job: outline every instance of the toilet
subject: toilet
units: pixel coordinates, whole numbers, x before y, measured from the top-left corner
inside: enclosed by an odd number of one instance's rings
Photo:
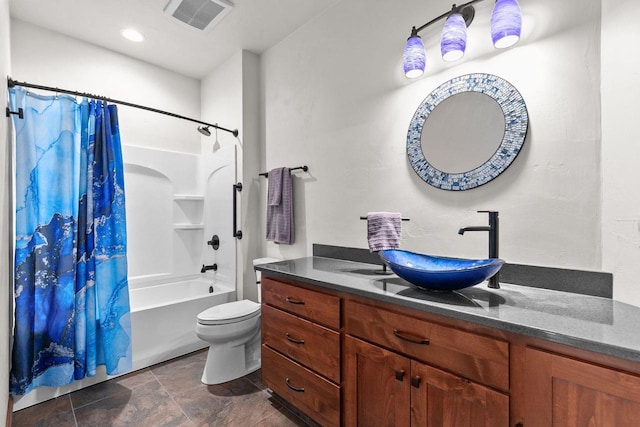
[[[197,315],[196,334],[198,338],[210,344],[203,374],[201,379],[202,383],[210,385],[217,384],[233,380],[248,374],[260,368],[261,364],[261,350],[260,303],[245,299],[213,306]],[[253,261],[253,266],[281,260],[270,258],[260,258]],[[261,301],[260,284],[261,273],[254,269],[258,288],[258,300]]]

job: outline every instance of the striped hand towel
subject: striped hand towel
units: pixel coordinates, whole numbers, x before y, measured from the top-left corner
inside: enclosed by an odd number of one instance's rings
[[[373,252],[388,249],[395,249],[399,248],[401,232],[401,217],[400,213],[394,212],[370,212],[367,216],[367,220],[368,242],[370,251]]]

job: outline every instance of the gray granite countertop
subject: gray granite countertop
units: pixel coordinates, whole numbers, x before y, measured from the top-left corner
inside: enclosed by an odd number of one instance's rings
[[[436,293],[421,290],[395,275],[380,275],[375,273],[381,266],[321,257],[308,257],[261,265],[256,268],[272,277],[296,279],[325,288],[363,296],[481,325],[579,348],[633,361],[640,362],[640,308],[605,298],[502,283],[500,289],[489,289],[483,284],[452,293]]]

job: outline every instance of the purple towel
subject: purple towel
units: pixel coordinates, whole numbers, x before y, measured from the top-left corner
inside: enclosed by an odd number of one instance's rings
[[[373,252],[388,249],[395,249],[399,248],[400,237],[401,233],[401,217],[400,213],[390,212],[370,212],[367,216],[367,220],[368,242],[370,251]]]
[[[282,199],[283,171],[287,168],[277,168],[272,170],[268,174],[268,183],[267,206],[280,206]]]
[[[267,228],[266,239],[279,244],[293,244],[294,240],[293,196],[292,181],[290,169],[282,167],[269,171],[268,176],[267,213]]]

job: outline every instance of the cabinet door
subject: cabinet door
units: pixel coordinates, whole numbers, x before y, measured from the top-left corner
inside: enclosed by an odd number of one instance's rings
[[[344,368],[344,420],[346,426],[394,426],[401,427],[410,425],[410,388],[409,384],[410,368],[410,359],[351,337],[345,336]]]
[[[638,426],[640,421],[640,377],[622,372],[538,350],[526,348],[526,383],[525,415],[524,426],[529,427],[538,426],[542,427],[555,426],[625,427]]]
[[[412,360],[411,365],[411,414],[412,426],[447,427],[481,427],[507,427],[509,423],[509,400],[508,396],[465,379]]]

